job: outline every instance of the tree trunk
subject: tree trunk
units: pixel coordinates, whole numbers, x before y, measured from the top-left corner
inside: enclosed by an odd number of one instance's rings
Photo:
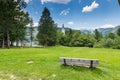
[[[23,47],[23,41],[21,39],[21,47]]]
[[[18,39],[16,42],[16,47],[18,47],[19,43]]]
[[[7,29],[7,44],[8,50],[10,47],[10,38],[9,29]]]
[[[5,48],[5,44],[4,37],[3,35],[2,47],[3,48]]]
[[[15,42],[11,41],[11,46],[15,46],[14,45],[13,43]]]
[[[31,41],[31,45],[30,45],[32,48],[32,39]]]
[[[7,21],[6,27],[6,31],[7,41],[7,47],[9,50],[10,46],[10,37],[9,30],[10,24],[9,23],[9,19],[5,21]]]

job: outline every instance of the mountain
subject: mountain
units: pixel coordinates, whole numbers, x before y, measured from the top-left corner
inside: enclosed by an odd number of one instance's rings
[[[109,34],[111,32],[113,32],[111,31],[115,28],[99,28],[98,31],[102,33],[104,35]]]
[[[117,33],[117,31],[120,27],[120,25],[116,27],[110,32],[114,33]]]
[[[104,36],[112,32],[112,33],[116,33],[117,31],[120,27],[120,26],[117,26],[113,28],[98,28],[98,29],[103,35]],[[93,30],[87,29],[83,29],[79,31],[81,31],[81,33],[93,33],[95,31]],[[35,40],[38,32],[38,27],[36,26],[34,27],[34,31],[33,36],[34,34],[34,38]],[[30,37],[29,32],[30,27],[26,27],[27,34],[26,37],[27,40],[30,41]],[[67,31],[71,29],[72,28],[64,28],[66,32]],[[57,30],[60,31],[63,29],[59,27],[58,26]]]
[[[120,27],[120,26],[117,26],[113,28],[98,28],[98,31],[102,33],[104,36],[110,33],[116,33],[117,31]],[[82,30],[79,30],[83,33],[93,33],[94,29],[93,31],[86,29]]]
[[[100,32],[104,35],[108,34],[114,29],[112,28],[98,28],[99,33]],[[94,30],[84,29],[85,30],[80,30],[82,34],[83,33],[94,33]]]
[[[80,32],[85,34],[88,33],[92,33],[92,31],[87,29],[84,29],[80,30]]]

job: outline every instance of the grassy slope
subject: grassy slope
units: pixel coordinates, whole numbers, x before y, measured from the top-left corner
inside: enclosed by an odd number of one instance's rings
[[[120,50],[106,49],[88,48],[76,48],[58,47],[53,47],[51,48],[40,48],[42,49],[37,48],[13,49],[7,50],[9,49],[0,49],[0,80],[14,80],[12,79],[19,80],[119,80],[120,78]],[[100,61],[99,67],[97,69],[91,70],[87,68],[81,67],[73,67],[69,66],[65,67],[59,64],[59,57],[62,57],[60,56],[69,57],[88,58],[90,58],[99,59]],[[33,63],[29,64],[27,62],[29,61],[33,61]]]

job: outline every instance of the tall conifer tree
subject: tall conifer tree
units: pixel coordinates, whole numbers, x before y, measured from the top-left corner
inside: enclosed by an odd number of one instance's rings
[[[52,19],[52,17],[50,15],[50,11],[45,7],[42,13],[42,15],[39,22],[39,30],[38,28],[39,33],[38,33],[37,37],[39,41],[39,44],[45,46],[54,46],[56,44],[57,34],[57,26]]]

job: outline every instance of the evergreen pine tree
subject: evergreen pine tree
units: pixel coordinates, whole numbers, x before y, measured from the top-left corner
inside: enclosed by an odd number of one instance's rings
[[[45,7],[42,13],[42,15],[39,22],[39,27],[38,32],[39,30],[37,37],[39,41],[39,44],[45,46],[54,46],[55,45],[57,40],[56,41],[57,37],[57,26],[52,19],[52,17],[50,15],[50,11]]]

